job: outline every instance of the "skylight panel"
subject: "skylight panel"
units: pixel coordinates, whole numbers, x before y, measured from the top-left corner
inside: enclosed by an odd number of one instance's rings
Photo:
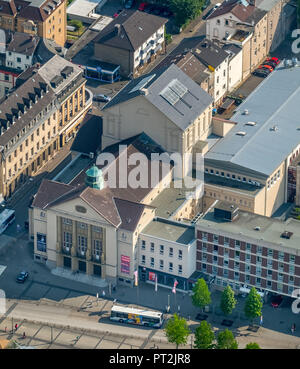
[[[174,79],[169,85],[170,89],[172,89],[180,98],[183,97],[188,90],[186,86],[184,86],[181,82],[176,79]]]

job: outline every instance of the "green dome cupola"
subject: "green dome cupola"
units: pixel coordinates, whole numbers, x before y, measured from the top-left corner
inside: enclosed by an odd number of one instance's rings
[[[92,188],[100,189],[100,190],[105,187],[104,186],[102,172],[96,165],[94,165],[86,171],[86,177],[85,181],[86,185]]]

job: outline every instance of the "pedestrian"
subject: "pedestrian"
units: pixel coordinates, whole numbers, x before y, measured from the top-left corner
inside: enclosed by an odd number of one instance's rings
[[[18,328],[18,324],[15,324],[15,330],[19,329]]]
[[[27,338],[26,337],[26,335],[24,331],[23,333],[23,339]]]
[[[292,324],[291,331],[293,334],[295,330],[295,324],[296,323]]]
[[[102,293],[103,299],[105,296],[105,291],[103,289]]]
[[[17,224],[17,232],[19,233],[20,232],[20,228],[21,228],[19,224]]]
[[[260,319],[260,324],[262,327],[263,323],[263,316],[261,314]]]

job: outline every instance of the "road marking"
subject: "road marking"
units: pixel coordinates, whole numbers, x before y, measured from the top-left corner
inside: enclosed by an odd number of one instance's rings
[[[0,265],[0,277],[1,275],[5,270],[7,267],[8,266]]]

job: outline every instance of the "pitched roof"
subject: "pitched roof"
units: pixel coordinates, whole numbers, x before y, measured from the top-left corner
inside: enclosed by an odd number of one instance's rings
[[[247,0],[228,0],[230,1],[225,1],[207,18],[207,20],[212,19],[225,14],[230,13],[231,13],[239,19],[239,20],[244,21],[253,13],[255,7],[247,2]]]
[[[194,56],[192,52],[189,51],[177,54],[172,54],[172,53],[165,58],[163,60],[157,67],[152,70],[154,71],[164,67],[171,65],[173,63],[178,67],[193,80],[197,83],[200,84],[209,77],[209,74],[204,71],[208,69],[199,59]]]
[[[19,53],[28,56],[32,56],[34,53],[36,49],[40,39],[38,36],[34,36],[24,33],[18,32],[8,33],[7,31],[7,51],[9,51]]]
[[[136,10],[123,10],[118,16],[103,29],[95,39],[94,42],[108,45],[119,48],[133,51],[137,49],[157,31],[161,27],[167,22],[167,19],[157,16]]]
[[[184,130],[213,102],[212,98],[196,83],[174,64],[169,66],[142,76],[129,82],[112,100],[103,107],[104,110],[116,105],[143,95],[146,99],[181,129]],[[171,89],[169,86],[177,81],[182,85],[186,91],[179,99],[177,94],[175,103],[170,102],[164,92],[167,89]]]
[[[216,68],[226,60],[229,56],[227,52],[221,48],[214,42],[207,39],[204,39],[197,45],[193,51],[195,56],[202,62],[206,65],[209,66],[209,65],[213,67],[214,68]]]

